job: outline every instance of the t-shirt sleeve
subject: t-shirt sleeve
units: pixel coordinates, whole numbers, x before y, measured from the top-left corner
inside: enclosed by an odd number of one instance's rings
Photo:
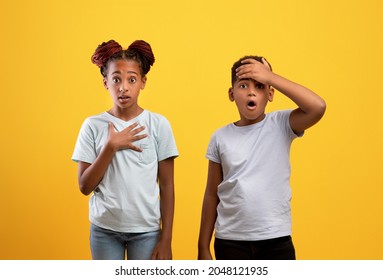
[[[281,126],[281,128],[285,134],[286,135],[292,140],[298,137],[302,137],[304,134],[304,132],[297,134],[292,130],[290,123],[290,116],[293,110],[289,109],[291,110],[286,110],[276,111],[276,116],[278,120],[278,122]]]
[[[163,117],[161,121],[159,126],[158,141],[158,161],[161,161],[171,157],[176,157],[179,155],[172,129],[169,121],[164,117]]]
[[[216,163],[221,164],[221,162],[219,154],[217,139],[217,133],[214,133],[209,142],[206,154],[206,158]]]
[[[82,161],[83,162],[89,163],[93,163],[97,157],[95,146],[94,138],[94,134],[91,127],[91,126],[89,119],[85,120],[80,130],[76,143],[74,151],[72,156],[72,160],[76,162]]]

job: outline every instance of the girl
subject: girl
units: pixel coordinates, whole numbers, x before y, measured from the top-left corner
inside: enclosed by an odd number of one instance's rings
[[[93,259],[165,259],[172,259],[171,245],[174,207],[174,158],[178,156],[178,152],[170,124],[166,118],[161,115],[147,111],[138,105],[139,92],[144,89],[147,80],[146,76],[155,60],[151,47],[147,42],[140,40],[133,42],[125,51],[114,39],[99,45],[92,57],[92,62],[98,66],[103,77],[103,85],[109,92],[113,101],[113,107],[106,112],[87,118],[81,128],[72,158],[78,165],[78,179],[80,190],[84,195],[92,194],[89,205],[90,211],[89,216],[91,223],[90,242]]]

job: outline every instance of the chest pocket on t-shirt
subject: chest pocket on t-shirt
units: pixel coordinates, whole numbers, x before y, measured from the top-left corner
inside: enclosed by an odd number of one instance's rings
[[[157,154],[153,140],[148,137],[143,139],[142,139],[140,144],[139,145],[139,146],[142,150],[142,152],[139,152],[139,159],[140,163],[147,164],[149,164],[157,160]]]

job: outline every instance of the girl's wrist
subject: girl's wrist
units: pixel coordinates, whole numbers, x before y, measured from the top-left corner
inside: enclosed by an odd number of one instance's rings
[[[104,146],[104,149],[108,152],[114,154],[118,151],[118,150],[114,144],[109,140],[109,142],[108,140]]]

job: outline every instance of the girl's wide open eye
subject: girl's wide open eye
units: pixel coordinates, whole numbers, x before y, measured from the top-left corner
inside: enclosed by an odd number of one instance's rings
[[[138,80],[134,77],[130,77],[129,79],[129,83],[134,83]]]
[[[115,84],[120,82],[120,78],[118,77],[112,77],[112,82],[115,83]]]
[[[239,88],[244,89],[246,89],[248,87],[247,84],[243,83],[239,85]]]

